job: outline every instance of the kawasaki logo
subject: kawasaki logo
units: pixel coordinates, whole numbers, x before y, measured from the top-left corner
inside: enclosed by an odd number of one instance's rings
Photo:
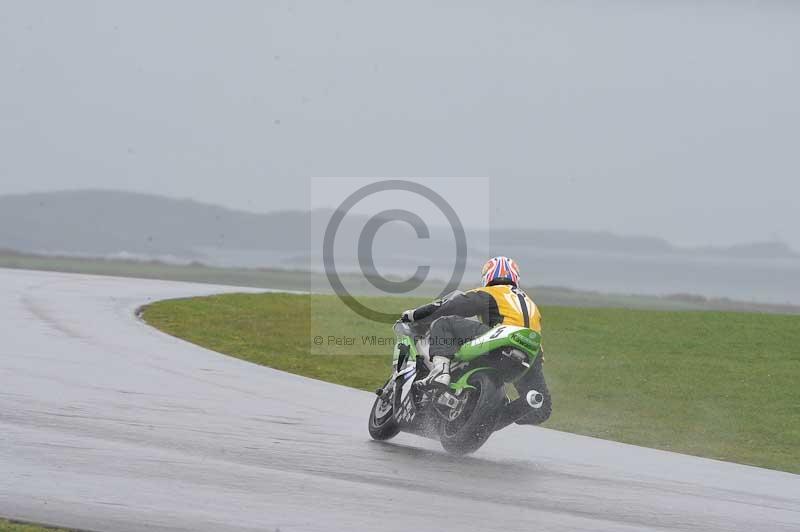
[[[521,334],[515,334],[513,337],[516,342],[527,348],[532,349],[535,347],[535,342],[531,339]]]

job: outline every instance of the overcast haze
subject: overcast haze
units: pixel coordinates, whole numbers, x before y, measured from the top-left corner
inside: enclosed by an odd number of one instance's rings
[[[800,158],[797,147],[800,136],[800,8],[789,2],[620,2],[604,4],[560,2],[437,2],[301,2],[4,2],[0,19],[0,194],[70,188],[117,188],[185,197],[253,211],[309,207],[308,177],[317,176],[490,176],[493,180],[493,224],[545,228],[592,229],[659,236],[684,245],[725,244],[778,237],[800,250]],[[476,192],[463,189],[455,199],[474,198]]]

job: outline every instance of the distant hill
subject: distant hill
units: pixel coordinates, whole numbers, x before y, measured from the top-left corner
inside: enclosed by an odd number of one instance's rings
[[[259,250],[302,254],[309,250],[311,228],[323,228],[331,214],[330,210],[308,212],[290,211],[261,214],[243,212],[189,200],[120,191],[87,190],[0,196],[0,247],[24,252],[100,256],[124,253],[147,256],[172,256],[190,259],[203,256],[202,249]],[[505,229],[490,235],[493,250],[523,244],[538,249],[571,250],[638,255],[659,253],[761,258],[798,257],[789,247],[779,242],[756,243],[724,248],[678,248],[659,238],[622,236],[605,232]],[[348,215],[342,225],[341,238],[357,239],[366,218]],[[407,232],[401,227],[388,225],[382,234],[389,240]]]
[[[785,243],[776,241],[770,242],[761,242],[737,245],[726,247],[709,247],[695,248],[691,251],[698,254],[724,256],[740,258],[762,258],[766,257],[775,258],[795,258],[799,256]]]
[[[71,253],[104,255],[126,251],[133,254],[172,255],[192,258],[200,247],[217,247],[237,249],[262,248],[266,243],[274,249],[295,250],[303,247],[296,244],[297,239],[306,239],[308,232],[308,216],[299,212],[274,213],[267,215],[247,213],[192,201],[126,192],[92,190],[0,196],[0,247],[32,252]]]
[[[661,238],[642,236],[621,236],[609,232],[591,231],[541,230],[509,229],[493,233],[491,237],[492,244],[499,248],[505,245],[512,246],[522,241],[534,242],[537,247],[554,250],[575,250],[636,255],[653,254],[667,254],[740,258],[800,258],[787,244],[778,241],[747,243],[724,247],[678,247]]]
[[[522,241],[530,241],[539,247],[557,250],[575,250],[628,253],[634,254],[651,253],[664,253],[673,252],[678,250],[665,240],[653,237],[631,236],[620,236],[607,232],[591,231],[545,230],[505,229],[491,235],[492,244],[498,246],[515,245]]]

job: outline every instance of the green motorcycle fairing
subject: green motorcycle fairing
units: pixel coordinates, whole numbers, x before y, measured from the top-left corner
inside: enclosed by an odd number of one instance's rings
[[[516,348],[527,355],[531,364],[538,354],[541,344],[541,334],[529,328],[509,325],[498,325],[485,333],[464,344],[455,354],[454,359],[468,364],[479,357],[492,351],[506,347]],[[393,356],[393,363],[396,377],[406,373],[409,378],[413,376],[418,354],[416,345],[412,337],[405,334],[398,334],[398,342],[394,345]],[[464,390],[475,388],[467,382],[471,376],[478,371],[485,370],[494,370],[494,367],[483,367],[471,368],[459,377],[456,381],[451,383],[450,388],[459,393]],[[403,361],[403,368],[397,367],[402,350],[407,350],[407,356]]]
[[[478,367],[470,370],[466,372],[456,381],[450,384],[450,388],[456,392],[456,396],[464,390],[476,388],[468,383],[469,378],[475,373],[482,370],[492,370],[495,368],[487,367]]]
[[[513,347],[527,354],[532,362],[536,357],[541,346],[541,334],[529,328],[509,325],[498,325],[485,333],[462,345],[455,355],[456,360],[468,362],[491,351],[505,347]]]
[[[506,347],[516,348],[528,356],[529,364],[533,363],[540,350],[541,344],[541,334],[529,328],[509,325],[498,325],[485,333],[466,343],[456,352],[454,359],[460,361],[468,363],[492,351]],[[468,382],[470,377],[478,371],[495,369],[490,367],[479,367],[470,369],[458,378],[455,382],[451,383],[450,387],[458,394],[467,389],[475,389]]]

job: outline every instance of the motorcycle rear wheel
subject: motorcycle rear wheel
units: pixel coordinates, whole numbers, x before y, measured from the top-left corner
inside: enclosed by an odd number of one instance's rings
[[[486,442],[493,432],[503,399],[503,390],[494,377],[486,371],[476,372],[471,378],[469,383],[476,388],[463,392],[469,394],[466,405],[458,417],[451,421],[443,421],[439,431],[441,444],[448,453],[459,455],[471,454],[477,450]]]

